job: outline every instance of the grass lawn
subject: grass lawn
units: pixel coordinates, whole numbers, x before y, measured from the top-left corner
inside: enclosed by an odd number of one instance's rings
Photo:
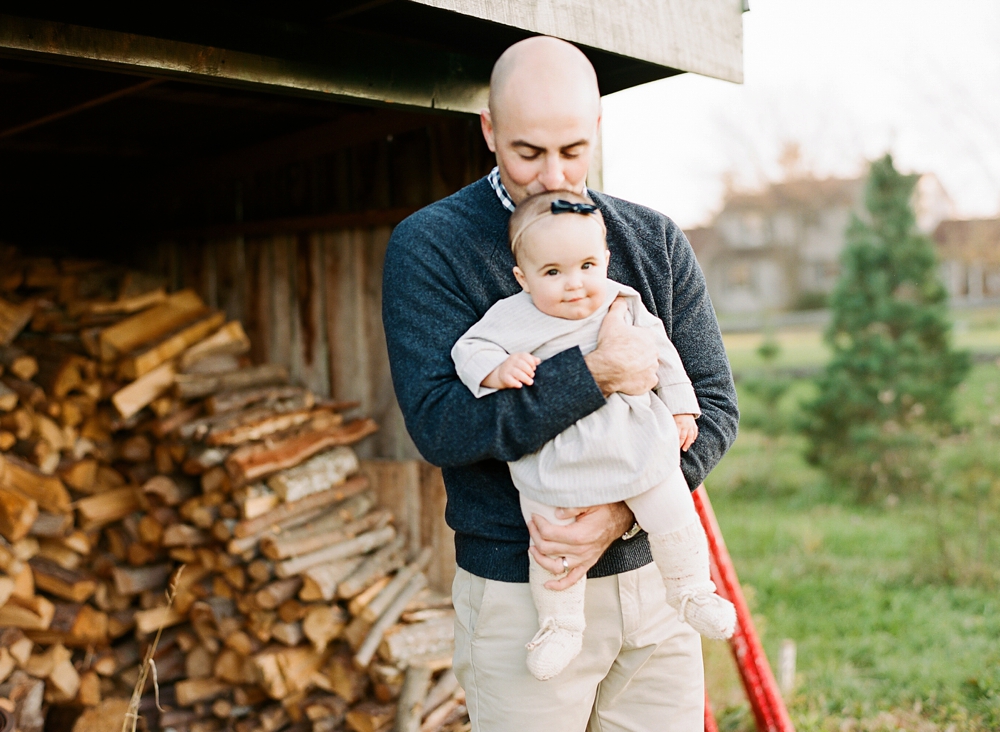
[[[783,638],[794,640],[797,650],[796,686],[787,702],[798,731],[810,730],[1000,730],[1000,541],[996,508],[1000,498],[1000,457],[993,455],[1000,433],[1000,368],[992,363],[977,365],[959,394],[960,414],[967,431],[942,447],[944,465],[960,464],[987,477],[981,500],[925,500],[910,496],[878,506],[858,506],[830,491],[821,474],[802,460],[803,442],[792,430],[773,437],[753,429],[742,429],[737,443],[706,483],[773,667]],[[724,643],[707,645],[709,691],[723,730],[751,730],[753,725]],[[817,365],[818,334],[798,333],[772,335],[783,347],[777,364],[794,367]],[[726,338],[737,371],[758,366],[749,334]],[[776,411],[790,417],[811,386],[799,380],[786,395]],[[749,423],[765,406],[741,391],[741,408]],[[1000,344],[1000,338],[986,334],[987,328],[969,328],[969,343]]]

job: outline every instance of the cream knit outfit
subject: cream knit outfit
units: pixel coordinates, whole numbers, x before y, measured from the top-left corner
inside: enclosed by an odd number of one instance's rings
[[[458,376],[478,398],[497,390],[481,386],[482,381],[514,352],[529,352],[543,360],[577,345],[585,355],[596,348],[599,330],[614,300],[620,296],[627,301],[630,324],[652,330],[658,353],[658,385],[654,392],[636,396],[612,393],[606,405],[575,423],[531,454],[509,464],[513,483],[518,488],[526,523],[535,512],[554,523],[568,523],[555,518],[554,507],[582,507],[626,500],[640,525],[649,532],[650,548],[666,588],[668,603],[701,634],[714,638],[728,637],[732,633],[736,615],[731,604],[714,594],[715,586],[709,579],[708,546],[680,470],[679,441],[673,414],[701,414],[697,399],[675,348],[666,335],[663,323],[646,310],[636,290],[608,279],[608,293],[602,306],[587,318],[576,320],[557,318],[540,312],[525,291],[498,302],[451,349]],[[556,578],[530,557],[529,584],[541,627],[528,646],[527,665],[533,676],[543,681],[559,674],[581,651],[584,628],[585,577],[562,592],[545,589],[545,582]]]
[[[612,303],[620,295],[626,299],[631,323],[652,331],[659,355],[658,384],[655,391],[637,397],[618,393],[609,396],[606,405],[575,423],[530,455],[509,463],[512,479],[519,492],[537,502],[551,506],[578,507],[620,502],[666,481],[680,466],[679,442],[673,414],[702,414],[695,393],[673,344],[668,339],[662,322],[646,310],[636,290],[608,279],[607,295],[602,307],[586,318],[577,320],[557,318],[538,311],[528,293],[522,292],[497,302],[453,347],[452,354],[458,376],[478,398],[497,390],[481,386],[482,380],[515,352],[528,352],[544,360],[577,345],[585,356],[596,348],[598,333]]]

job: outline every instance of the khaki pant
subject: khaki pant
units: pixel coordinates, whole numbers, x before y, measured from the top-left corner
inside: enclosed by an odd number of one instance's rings
[[[703,730],[704,678],[700,636],[666,604],[664,585],[653,563],[640,569],[610,577],[588,580],[586,591],[586,627],[582,652],[559,676],[540,682],[527,671],[525,645],[537,631],[538,619],[527,583],[503,583],[478,577],[458,568],[453,587],[456,622],[455,673],[465,689],[473,732],[695,732]]]

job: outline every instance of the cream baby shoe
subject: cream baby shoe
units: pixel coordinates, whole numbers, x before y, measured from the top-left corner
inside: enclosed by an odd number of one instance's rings
[[[552,574],[540,566],[529,553],[529,583],[539,619],[540,629],[527,645],[527,666],[532,675],[539,680],[547,680],[559,674],[581,651],[585,625],[584,606],[586,578],[583,578],[567,589],[560,591],[547,590],[543,584],[562,575]]]
[[[678,611],[681,620],[688,623],[703,636],[713,639],[728,639],[734,632],[736,621],[735,609],[732,604],[715,593],[716,587],[710,578],[708,545],[702,526],[697,521],[678,530],[664,534],[648,534],[652,555],[665,584],[668,603]]]

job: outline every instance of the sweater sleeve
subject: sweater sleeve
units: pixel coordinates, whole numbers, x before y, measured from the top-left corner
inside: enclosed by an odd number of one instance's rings
[[[579,348],[569,349],[541,363],[536,371],[534,386],[499,391],[487,399],[477,399],[458,377],[451,355],[452,347],[479,318],[463,286],[473,287],[482,273],[442,252],[428,232],[439,230],[442,223],[411,219],[396,227],[386,253],[383,284],[383,319],[394,388],[408,431],[425,459],[442,467],[467,465],[490,457],[510,462],[536,450],[575,422],[607,403],[589,372]]]
[[[685,235],[673,222],[667,220],[666,243],[671,266],[672,292],[672,313],[669,336],[678,353],[691,382],[701,408],[698,437],[689,450],[682,453],[682,470],[691,490],[696,489],[722,458],[737,437],[739,414],[736,391],[716,316],[708,294],[703,274]]]

